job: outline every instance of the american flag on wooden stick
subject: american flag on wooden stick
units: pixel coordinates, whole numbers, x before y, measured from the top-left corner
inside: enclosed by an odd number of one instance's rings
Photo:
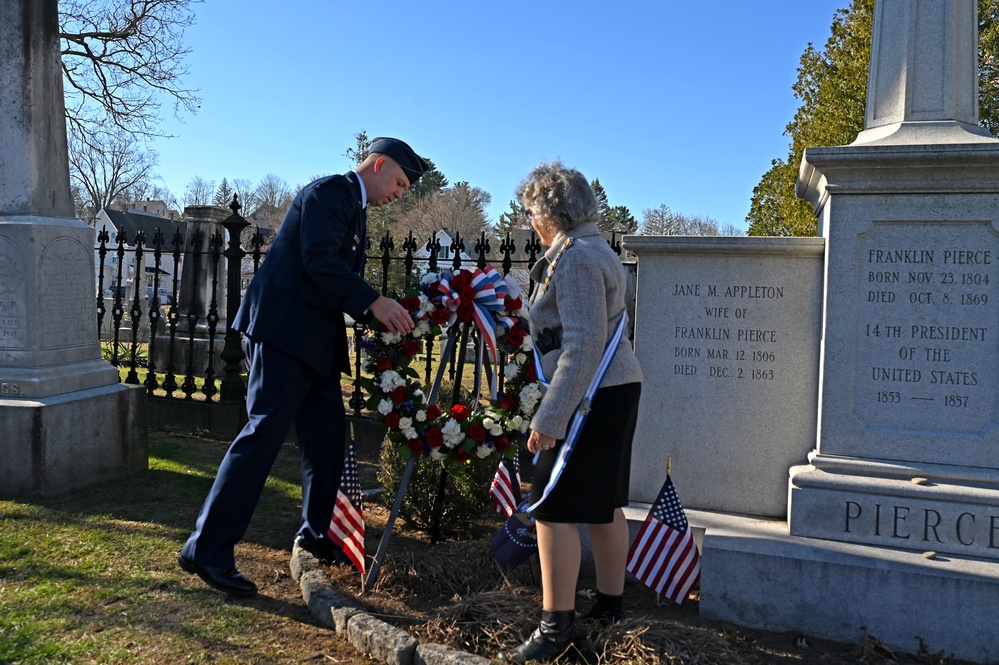
[[[358,476],[358,470],[353,440],[350,440],[344,467],[342,473],[340,486],[328,533],[330,540],[342,547],[344,552],[363,576],[365,571],[364,525],[361,494]]]
[[[515,512],[522,499],[519,454],[514,454],[513,459],[501,458],[495,475],[490,488],[490,493],[493,498],[493,509],[508,518]]]
[[[678,604],[683,602],[700,576],[700,565],[699,554],[683,509],[668,472],[666,481],[639,532],[628,554],[627,570],[653,590],[668,597]]]

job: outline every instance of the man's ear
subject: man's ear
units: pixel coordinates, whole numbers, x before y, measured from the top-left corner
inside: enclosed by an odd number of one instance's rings
[[[378,175],[384,166],[385,166],[387,159],[381,156],[377,158],[373,164],[373,172]]]

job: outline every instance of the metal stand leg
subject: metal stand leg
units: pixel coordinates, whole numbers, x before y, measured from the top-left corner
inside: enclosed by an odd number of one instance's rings
[[[405,468],[387,524],[380,540],[373,564],[369,570],[363,585],[363,591],[369,590],[377,580],[378,575],[385,556],[393,528],[398,516],[404,496],[418,457],[414,456],[409,459]]]

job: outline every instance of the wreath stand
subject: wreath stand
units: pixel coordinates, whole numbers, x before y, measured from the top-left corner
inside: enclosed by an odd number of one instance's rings
[[[452,396],[452,403],[457,403],[460,393],[462,376],[466,361],[467,347],[470,337],[475,340],[477,360],[475,367],[473,393],[475,397],[473,412],[478,409],[479,397],[484,372],[490,388],[491,397],[495,400],[497,371],[495,375],[485,355],[483,340],[471,322],[449,327],[434,381],[427,402],[428,406],[435,403],[443,377],[456,345],[460,341],[455,372],[456,376]],[[372,564],[363,583],[362,592],[371,589],[377,580],[400,509],[417,460],[421,455],[412,455],[407,461],[385,529],[382,535]],[[443,513],[447,476],[447,470],[442,465],[438,489],[432,510],[430,535],[431,543],[440,542],[439,528]]]

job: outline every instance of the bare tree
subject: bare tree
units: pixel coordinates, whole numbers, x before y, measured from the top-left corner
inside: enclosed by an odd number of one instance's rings
[[[231,186],[235,195],[237,195],[242,208],[242,212],[244,215],[249,213],[256,208],[257,204],[255,197],[256,186],[248,179],[240,178],[233,180]]]
[[[259,208],[267,207],[275,209],[284,207],[285,209],[290,203],[291,195],[291,191],[286,181],[279,177],[273,174],[266,174],[254,190],[256,205]]]
[[[213,180],[206,180],[198,176],[194,176],[188,183],[185,190],[184,203],[185,206],[200,206],[212,204],[215,192],[215,184]]]
[[[71,132],[69,158],[71,183],[76,197],[77,216],[91,224],[101,209],[110,206],[130,189],[148,187],[153,179],[152,170],[157,161],[157,154],[146,150],[128,133],[115,127],[96,136],[100,141],[99,147]]]
[[[459,182],[454,185],[440,190],[418,200],[408,209],[399,216],[396,228],[398,234],[406,234],[411,230],[417,239],[426,239],[441,229],[459,233],[464,238],[475,239],[489,226],[485,210],[491,199],[490,195],[482,189],[470,186],[467,182]]]
[[[639,232],[644,235],[675,235],[698,236],[719,236],[719,226],[716,220],[702,216],[689,216],[673,212],[667,205],[663,204],[655,209],[646,209],[643,213],[643,221]]]
[[[179,114],[182,108],[194,114],[200,101],[196,91],[184,88],[180,81],[189,73],[183,59],[191,52],[184,44],[184,31],[196,22],[191,5],[201,0],[60,0],[59,5],[67,122],[74,132],[92,146],[99,145],[94,137],[112,125],[137,135],[158,136],[161,99],[173,101],[175,114]]]

